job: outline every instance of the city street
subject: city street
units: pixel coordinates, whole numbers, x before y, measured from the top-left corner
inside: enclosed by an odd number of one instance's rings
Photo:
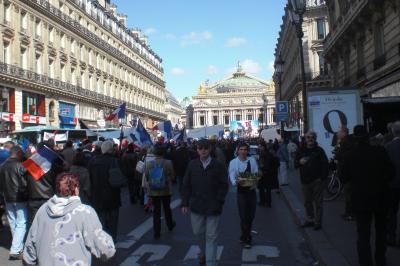
[[[221,232],[219,240],[219,248],[218,253],[220,265],[247,265],[302,266],[313,265],[314,261],[309,248],[302,236],[301,230],[295,225],[293,217],[284,201],[280,195],[273,193],[273,208],[258,207],[254,225],[253,248],[248,250],[242,249],[239,243],[240,228],[236,204],[235,192],[231,191],[228,195],[220,225]],[[176,199],[172,202],[174,218],[178,224],[173,232],[169,232],[164,224],[160,240],[153,240],[152,223],[152,216],[144,212],[142,208],[137,205],[130,205],[124,196],[124,205],[120,210],[119,239],[117,244],[118,250],[116,256],[108,262],[102,262],[96,261],[93,265],[198,265],[197,254],[198,247],[191,230],[189,216],[181,214],[178,205],[180,201]],[[8,262],[8,252],[3,230],[0,251],[0,265],[21,265],[21,262]]]

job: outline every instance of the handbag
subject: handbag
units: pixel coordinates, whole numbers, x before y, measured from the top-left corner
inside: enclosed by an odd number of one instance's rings
[[[117,159],[114,159],[112,163],[111,167],[109,170],[109,176],[108,180],[111,187],[116,188],[120,188],[127,185],[128,180],[121,170],[122,169],[118,166]]]

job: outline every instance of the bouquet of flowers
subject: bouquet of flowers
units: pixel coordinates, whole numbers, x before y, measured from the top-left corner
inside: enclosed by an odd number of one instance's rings
[[[240,175],[239,176],[238,181],[242,182],[241,183],[240,185],[246,187],[250,187],[256,185],[259,179],[261,178],[259,174],[258,173],[242,172],[238,174]]]

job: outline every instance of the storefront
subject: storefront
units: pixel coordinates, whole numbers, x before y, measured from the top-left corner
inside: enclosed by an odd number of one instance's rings
[[[60,128],[73,129],[75,128],[77,123],[77,119],[75,116],[75,105],[73,104],[63,102],[59,102],[59,112]]]
[[[22,91],[22,112],[21,123],[22,129],[29,126],[46,125],[47,121],[45,115],[46,117],[45,106],[45,95],[38,94],[26,91]]]

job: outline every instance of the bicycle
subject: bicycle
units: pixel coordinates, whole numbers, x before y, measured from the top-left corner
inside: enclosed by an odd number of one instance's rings
[[[329,172],[327,181],[325,186],[324,193],[324,198],[323,196],[324,201],[331,201],[335,199],[340,195],[343,188],[342,182],[340,180],[338,174],[336,161],[333,159],[331,159],[329,165]]]

